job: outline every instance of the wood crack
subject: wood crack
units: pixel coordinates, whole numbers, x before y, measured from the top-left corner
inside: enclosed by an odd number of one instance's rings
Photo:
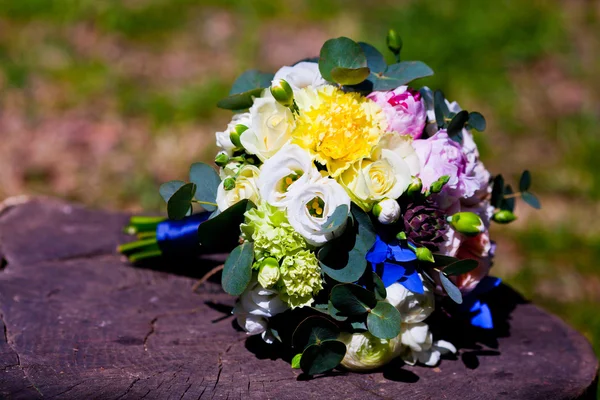
[[[144,351],[148,351],[147,343],[149,339],[155,332],[155,325],[159,317],[160,316],[157,316],[150,321],[150,330],[145,336],[143,341],[143,345]]]
[[[132,382],[123,394],[116,399],[114,400],[118,400],[126,396],[131,390],[136,383],[141,380],[141,378],[137,378],[132,381]]]

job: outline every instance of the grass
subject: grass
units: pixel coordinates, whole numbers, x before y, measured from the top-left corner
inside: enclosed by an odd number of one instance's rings
[[[496,227],[493,233],[500,243],[494,272],[535,302],[564,318],[588,337],[600,355],[600,314],[596,311],[600,300],[599,235],[596,225],[599,220],[600,180],[598,156],[600,149],[599,122],[600,14],[593,2],[523,1],[489,2],[379,1],[366,8],[360,0],[253,1],[177,0],[95,1],[0,0],[0,127],[4,142],[0,149],[0,198],[21,193],[53,194],[98,207],[154,211],[162,208],[157,188],[161,182],[185,176],[190,162],[211,160],[214,153],[214,132],[223,129],[231,115],[214,107],[217,100],[226,94],[233,79],[246,68],[271,70],[317,53],[324,39],[344,35],[374,43],[382,51],[387,28],[396,28],[404,38],[403,58],[424,60],[437,74],[418,83],[442,89],[466,109],[482,111],[488,120],[488,131],[476,137],[488,168],[516,181],[521,170],[529,167],[534,177],[534,189],[540,196],[545,208],[536,214],[519,205],[520,220],[508,227]]]

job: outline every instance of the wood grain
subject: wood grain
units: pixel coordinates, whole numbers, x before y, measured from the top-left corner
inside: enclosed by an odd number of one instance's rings
[[[11,399],[59,398],[64,399],[202,399],[207,398],[282,399],[397,398],[420,399],[559,399],[594,398],[598,364],[589,343],[579,334],[555,317],[530,304],[516,302],[507,320],[504,335],[462,351],[457,360],[444,360],[438,368],[413,367],[393,365],[380,372],[361,374],[338,371],[330,375],[308,379],[254,339],[237,330],[228,312],[234,299],[222,292],[218,284],[209,280],[194,294],[192,287],[198,277],[216,264],[207,262],[173,267],[159,262],[149,268],[132,267],[115,250],[117,244],[126,240],[121,231],[127,217],[123,214],[94,211],[55,200],[34,200],[5,210],[0,215],[0,251],[7,263],[0,271],[0,333],[0,384],[0,397]],[[160,270],[175,270],[176,274]]]

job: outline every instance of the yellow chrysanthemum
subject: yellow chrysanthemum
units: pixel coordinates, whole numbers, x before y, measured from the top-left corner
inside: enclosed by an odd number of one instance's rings
[[[327,85],[316,90],[310,87],[303,89],[304,93],[299,93],[298,100],[300,112],[296,122],[296,128],[292,133],[293,141],[313,154],[318,162],[326,166],[329,173],[332,177],[337,177],[353,163],[370,155],[373,147],[379,142],[380,138],[387,128],[387,123],[382,109],[373,101],[356,93],[346,93],[333,86]]]

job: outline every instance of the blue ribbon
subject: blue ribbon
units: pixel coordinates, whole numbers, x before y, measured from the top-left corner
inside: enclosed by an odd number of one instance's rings
[[[203,212],[186,217],[180,220],[169,220],[159,223],[156,230],[156,237],[158,245],[164,254],[177,255],[194,255],[199,254],[201,249],[199,245],[198,236],[198,228],[200,224],[207,220],[211,213],[209,212]]]

